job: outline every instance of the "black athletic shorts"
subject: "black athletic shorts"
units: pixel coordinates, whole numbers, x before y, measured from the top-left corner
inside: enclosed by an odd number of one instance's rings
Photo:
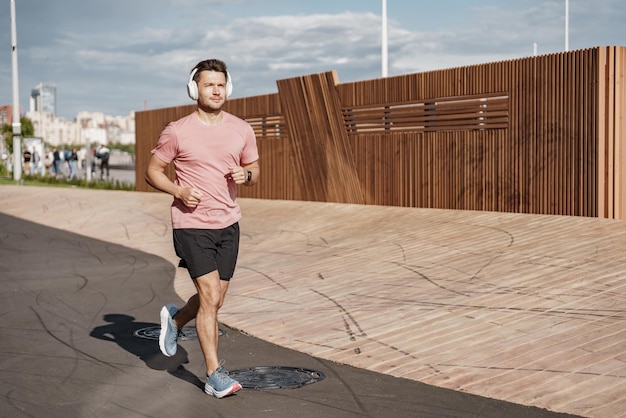
[[[176,254],[181,260],[179,266],[187,268],[192,280],[218,269],[220,279],[228,281],[233,277],[238,255],[240,235],[239,225],[236,223],[224,229],[173,229],[174,247]]]

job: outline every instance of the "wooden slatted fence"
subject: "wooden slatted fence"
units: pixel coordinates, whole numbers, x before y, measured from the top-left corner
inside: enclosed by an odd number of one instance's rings
[[[248,121],[256,133],[260,151],[261,181],[256,188],[240,188],[240,196],[269,199],[308,200],[418,207],[603,217],[624,219],[626,207],[624,188],[626,177],[625,127],[626,105],[626,46],[594,48],[486,64],[340,84],[334,71],[277,81],[278,93],[274,94],[228,100],[226,110]],[[137,191],[152,191],[142,178],[149,153],[165,123],[192,112],[192,105],[137,112]]]

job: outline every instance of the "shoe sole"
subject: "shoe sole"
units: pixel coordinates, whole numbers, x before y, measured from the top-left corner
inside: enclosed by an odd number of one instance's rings
[[[161,326],[159,338],[159,346],[162,354],[168,357],[172,357],[176,351],[172,354],[168,354],[165,348],[165,334],[169,324],[169,320],[170,314],[165,306],[161,309],[160,314]]]
[[[237,383],[236,383],[232,386],[222,391],[216,391],[213,387],[209,385],[205,385],[205,393],[206,393],[215,397],[219,399],[233,394],[241,390],[242,388],[241,384]]]

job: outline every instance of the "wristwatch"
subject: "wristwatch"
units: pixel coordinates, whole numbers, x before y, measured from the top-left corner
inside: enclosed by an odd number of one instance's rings
[[[247,172],[246,183],[249,183],[251,181],[252,177],[252,173],[249,169]]]

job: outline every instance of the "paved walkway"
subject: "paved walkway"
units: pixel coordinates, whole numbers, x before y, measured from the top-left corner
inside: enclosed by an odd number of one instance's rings
[[[317,358],[454,391],[564,413],[592,417],[626,417],[626,314],[626,226],[624,222],[584,218],[402,208],[243,199],[242,248],[238,270],[220,317],[224,323],[249,335]],[[171,268],[178,263],[171,247],[168,206],[170,198],[162,194],[0,186],[0,213],[141,251],[164,259]],[[173,288],[182,300],[192,294],[185,270],[175,268]]]

